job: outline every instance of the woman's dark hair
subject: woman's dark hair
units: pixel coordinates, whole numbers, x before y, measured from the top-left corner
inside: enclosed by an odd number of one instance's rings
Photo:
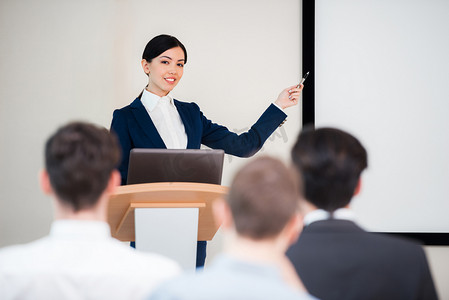
[[[180,47],[184,53],[185,59],[184,63],[187,63],[187,53],[186,49],[182,43],[175,37],[168,35],[164,34],[157,36],[150,40],[147,44],[142,55],[142,59],[145,59],[149,64],[153,58],[157,57],[165,51],[176,47]]]

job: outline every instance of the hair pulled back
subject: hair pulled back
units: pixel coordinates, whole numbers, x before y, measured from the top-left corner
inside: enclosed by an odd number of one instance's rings
[[[182,43],[175,37],[170,35],[163,34],[155,37],[148,42],[143,52],[142,59],[144,59],[149,63],[155,58],[162,54],[164,52],[170,49],[174,48],[179,47],[183,50],[184,54],[185,63],[187,63],[187,53],[186,49]]]

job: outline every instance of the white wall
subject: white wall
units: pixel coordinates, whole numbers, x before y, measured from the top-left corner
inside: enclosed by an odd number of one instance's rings
[[[37,175],[43,164],[43,148],[45,140],[59,126],[73,119],[87,120],[109,128],[113,110],[129,104],[145,86],[147,78],[141,69],[140,60],[145,45],[154,36],[163,33],[171,34],[179,38],[187,48],[188,59],[183,78],[172,94],[180,100],[197,102],[207,117],[238,132],[248,129],[285,87],[296,84],[300,77],[300,3],[295,0],[242,1],[238,0],[216,1],[197,0],[149,1],[145,0],[127,1],[105,1],[13,0],[0,2],[0,142],[0,246],[31,241],[47,234],[52,218],[51,200],[42,195],[38,188]],[[300,128],[300,107],[288,108],[288,122],[269,139],[261,153],[273,154],[285,160]],[[232,157],[226,157],[223,184],[228,185],[232,175],[245,160]],[[209,248],[210,258],[221,249],[221,239],[219,235]]]

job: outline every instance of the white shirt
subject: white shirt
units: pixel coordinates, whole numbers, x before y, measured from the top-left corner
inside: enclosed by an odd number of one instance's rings
[[[168,149],[187,149],[187,135],[185,131],[184,125],[174,103],[173,99],[170,94],[164,97],[160,97],[144,89],[141,99],[142,104],[146,109],[163,141]]]
[[[59,220],[52,224],[50,235],[28,244],[7,247],[0,250],[0,299],[4,300],[11,299],[142,299],[150,293],[156,285],[180,273],[180,268],[177,263],[160,255],[140,252],[129,247],[111,237],[108,224],[101,222],[89,221]]]
[[[317,209],[308,213],[304,216],[304,225],[306,226],[311,224],[312,223],[317,221],[330,219],[331,216],[329,212],[325,210],[321,209]],[[353,211],[349,209],[345,208],[341,208],[334,211],[333,214],[332,218],[335,219],[346,220],[355,221],[355,215]]]

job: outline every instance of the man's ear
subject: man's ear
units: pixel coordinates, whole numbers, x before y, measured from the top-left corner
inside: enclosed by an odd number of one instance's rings
[[[44,194],[49,195],[53,194],[53,189],[52,189],[49,177],[49,175],[46,169],[42,169],[38,174],[40,187]]]
[[[145,74],[149,75],[150,71],[149,67],[149,63],[144,59],[142,59],[141,64],[143,69],[145,73]]]
[[[116,187],[120,185],[121,181],[121,176],[118,170],[113,170],[111,173],[106,190],[107,193],[110,194],[114,193],[116,189]]]
[[[213,202],[212,208],[215,222],[224,229],[227,229],[233,226],[232,215],[229,207],[225,200],[222,198],[220,198]]]
[[[298,213],[296,213],[290,220],[286,226],[285,230],[287,231],[289,245],[290,245],[296,242],[303,228],[303,218],[302,214]]]
[[[359,194],[361,190],[361,184],[362,186],[361,177],[359,177],[356,187],[354,191],[353,197],[354,196],[355,196]]]

